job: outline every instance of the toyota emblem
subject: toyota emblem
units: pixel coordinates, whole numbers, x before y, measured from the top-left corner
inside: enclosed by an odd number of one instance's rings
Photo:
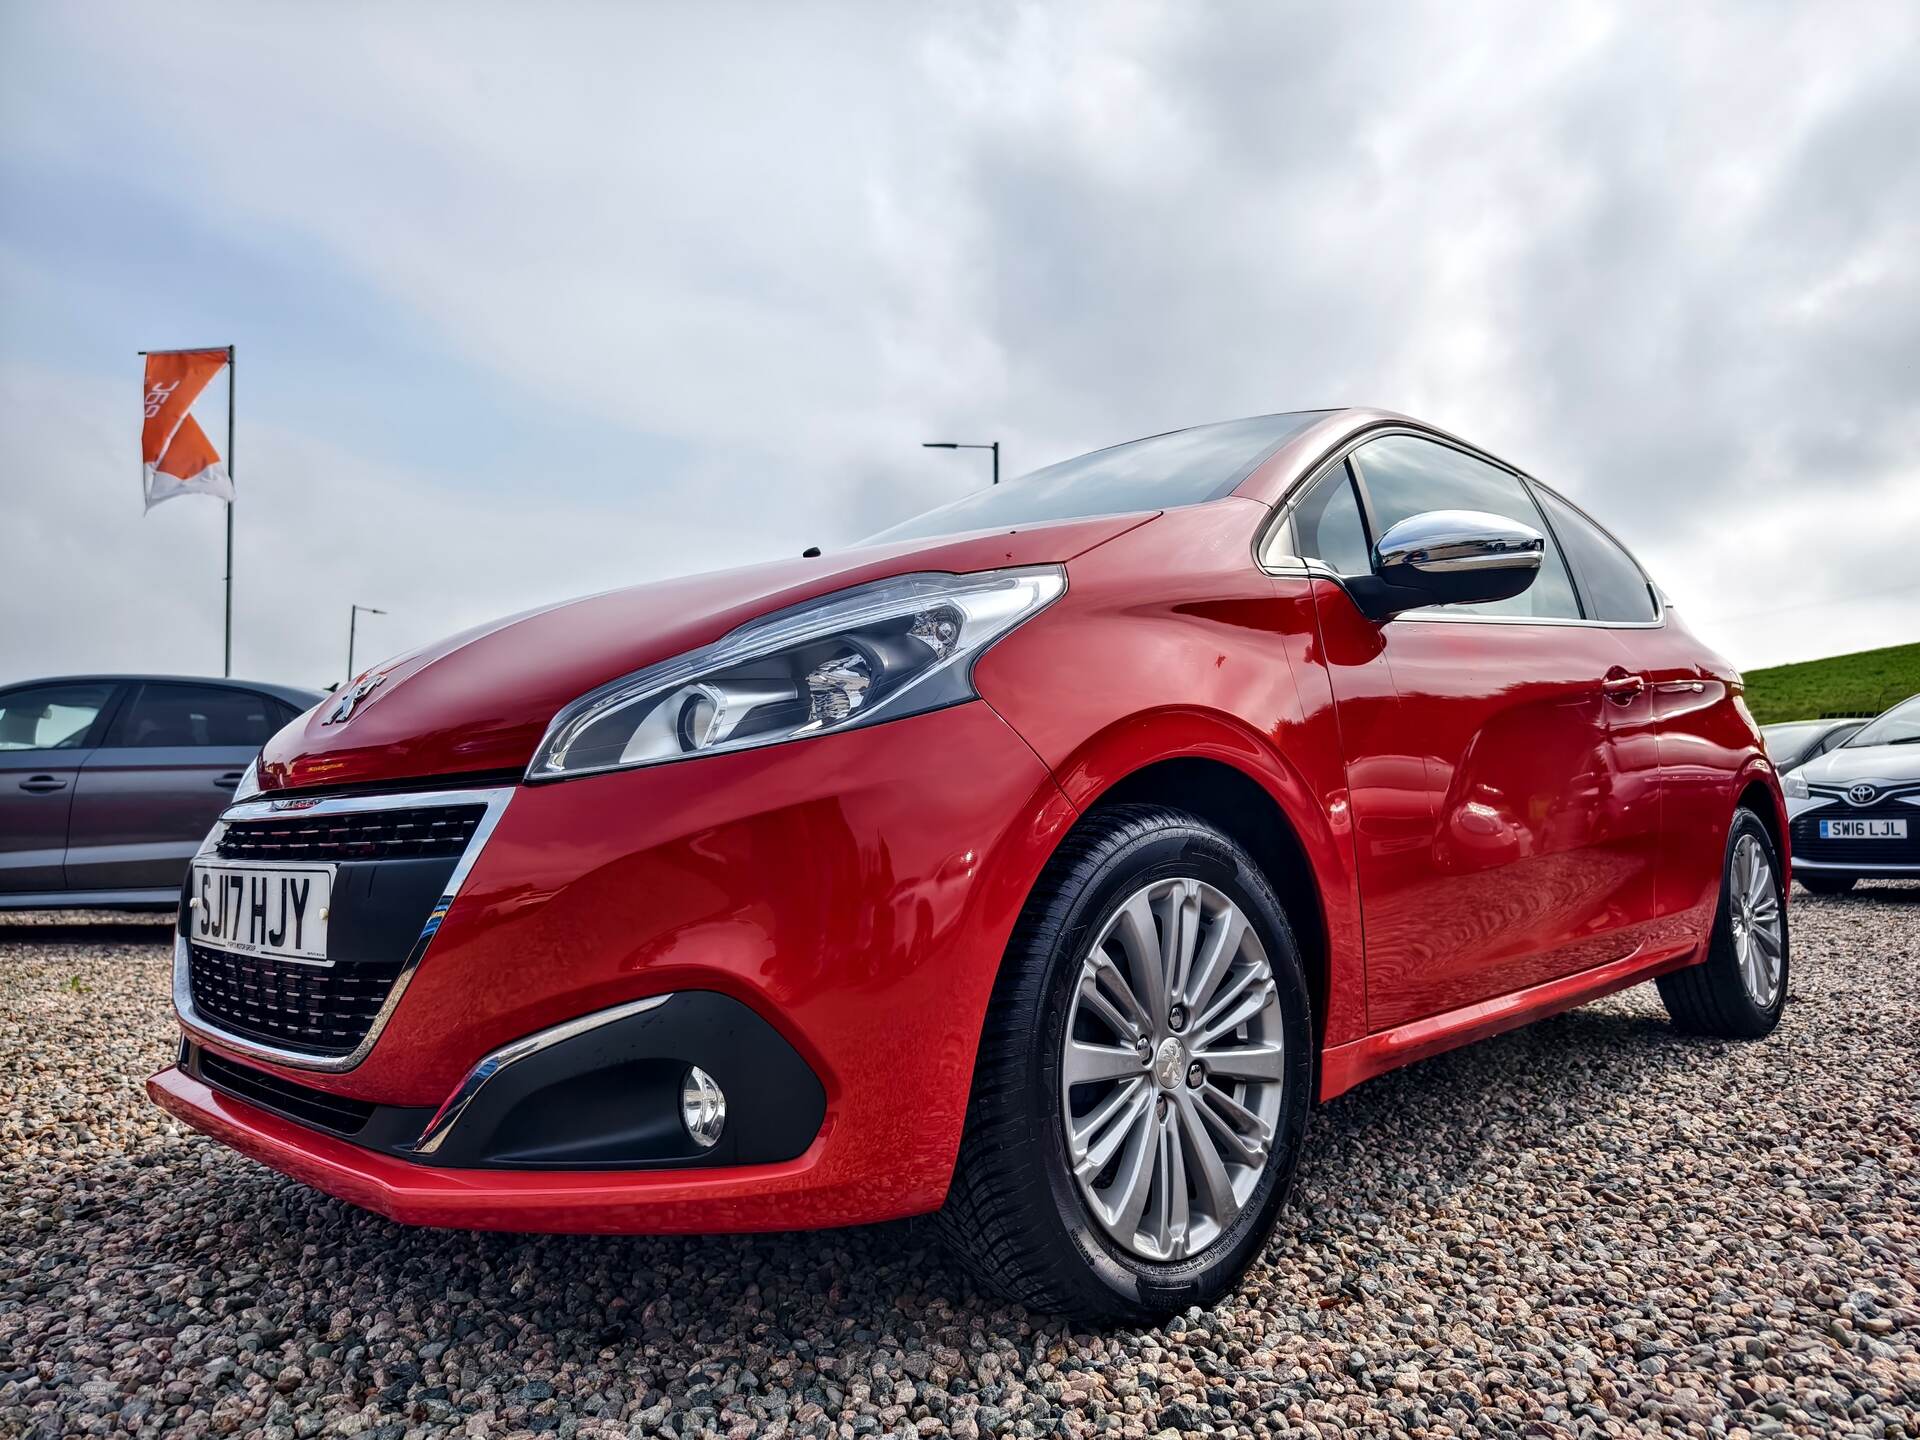
[[[1862,806],[1871,804],[1878,797],[1878,790],[1875,785],[1865,782],[1852,784],[1846,791],[1846,797],[1851,805]]]

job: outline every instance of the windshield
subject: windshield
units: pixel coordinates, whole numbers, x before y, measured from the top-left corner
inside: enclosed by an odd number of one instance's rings
[[[1000,485],[986,488],[866,538],[863,545],[1195,504],[1227,495],[1289,437],[1330,412],[1307,410],[1204,425],[1121,444],[1051,465]]]
[[[1920,742],[1920,694],[1897,705],[1866,725],[1849,740],[1844,748],[1855,748]]]

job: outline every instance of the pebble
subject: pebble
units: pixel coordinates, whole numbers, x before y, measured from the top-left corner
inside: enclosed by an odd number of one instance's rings
[[[173,1055],[165,927],[82,912],[0,918],[0,1436],[66,1436],[559,1437],[563,1440],[772,1436],[1247,1437],[1691,1436],[1714,1440],[1794,1434],[1920,1440],[1920,885],[1866,884],[1847,897],[1794,896],[1795,966],[1784,1025],[1757,1044],[1692,1039],[1674,1033],[1649,986],[1372,1081],[1316,1113],[1294,1199],[1243,1286],[1218,1307],[1147,1329],[1094,1331],[978,1293],[920,1220],[847,1232],[708,1238],[529,1237],[406,1229],[307,1190],[177,1125],[147,1102],[141,1082]]]

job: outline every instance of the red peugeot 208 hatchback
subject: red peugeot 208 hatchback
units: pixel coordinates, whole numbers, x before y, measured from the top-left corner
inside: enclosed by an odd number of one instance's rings
[[[1029,1305],[1095,1317],[1147,1317],[1220,1297],[1265,1242],[1298,1161],[1310,1106],[1390,1068],[1651,978],[1685,1030],[1760,1037],[1778,1022],[1789,980],[1783,800],[1732,669],[1691,635],[1631,557],[1581,510],[1509,465],[1404,416],[1352,410],[1282,414],[1181,430],[1075,458],[914,519],[844,553],[650,585],[533,611],[375,668],[276,736],[191,867],[177,936],[174,999],[185,1034],[178,1063],[149,1082],[155,1100],[191,1125],[311,1185],[407,1223],[536,1231],[687,1232],[848,1225],[940,1210],[958,1256]]]

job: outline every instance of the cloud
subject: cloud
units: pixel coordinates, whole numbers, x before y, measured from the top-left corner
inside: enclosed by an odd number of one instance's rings
[[[918,450],[920,439],[1002,439],[1012,473],[1103,443],[1204,419],[1331,403],[1377,403],[1433,418],[1565,487],[1622,535],[1732,658],[1749,665],[1920,636],[1920,594],[1849,601],[1878,565],[1911,568],[1920,361],[1920,16],[1902,7],[1709,5],[1627,14],[1608,7],[997,6],[617,9],[375,8],[9,11],[0,69],[0,163],[87,187],[110,234],[153,261],[206,248],[191,220],[143,227],[157,185],[309,307],[277,322],[261,364],[293,374],[338,324],[406,337],[409,373],[368,373],[368,387],[444,389],[412,411],[421,426],[484,427],[492,412],[456,399],[476,374],[526,433],[511,465],[396,464],[376,441],[323,431],[289,402],[241,413],[256,514],[282,509],[326,565],[325,588],[379,596],[436,527],[495,561],[483,574],[444,565],[407,603],[448,630],[521,590],[548,594],[858,537],[977,483],[983,460]],[[77,453],[119,453],[128,349],[181,338],[128,330],[108,353],[61,356],[99,395],[60,437],[9,407],[5,445],[72,474]],[[61,625],[67,648],[125,657],[172,652],[136,625],[132,572],[96,566]],[[15,299],[27,273],[112,289],[113,254],[71,259],[27,233],[0,274]],[[296,608],[262,624],[257,661],[320,665],[332,642]],[[8,487],[39,533],[74,522],[102,556],[136,537]],[[182,266],[185,312],[228,334],[220,279]],[[0,352],[22,363],[54,337],[0,320]],[[566,463],[527,473],[543,423],[555,451]],[[31,214],[41,180],[20,180],[3,199]]]
[[[403,467],[380,464],[335,443],[257,422],[248,426],[246,465],[274,482],[250,487],[243,471],[237,477],[235,674],[321,687],[344,678],[349,604],[360,602],[389,611],[361,621],[357,657],[361,665],[501,615],[652,578],[794,553],[785,540],[740,514],[723,530],[705,513],[694,516],[577,501],[541,483],[507,494],[477,494]],[[222,660],[224,506],[203,497],[183,497],[141,514],[136,442],[122,431],[132,389],[18,364],[0,364],[0,412],[8,416],[8,464],[14,468],[0,541],[8,623],[0,627],[0,680],[38,674],[120,669],[217,675]]]

